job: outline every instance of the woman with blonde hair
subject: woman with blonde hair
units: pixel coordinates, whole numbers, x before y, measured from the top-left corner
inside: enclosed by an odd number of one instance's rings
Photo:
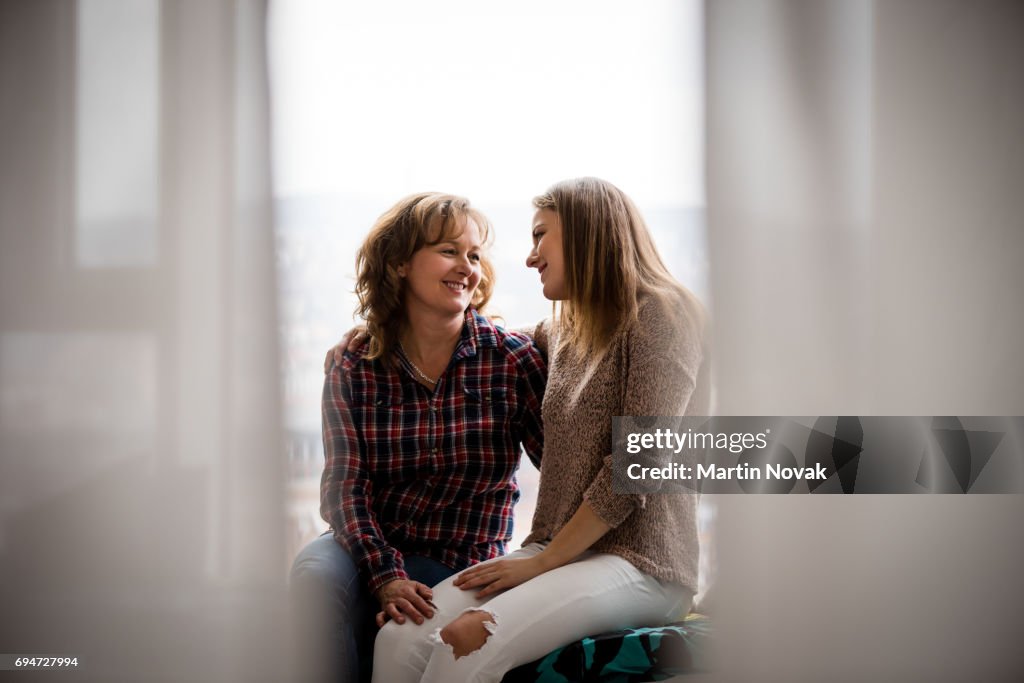
[[[705,315],[697,299],[669,275],[638,211],[626,195],[605,180],[582,178],[559,183],[534,200],[533,245],[526,264],[538,270],[545,297],[556,302],[556,316],[535,328],[534,340],[549,352],[549,375],[543,406],[545,440],[537,505],[531,533],[521,550],[463,571],[433,588],[438,614],[428,623],[384,626],[377,638],[373,680],[388,683],[407,681],[499,681],[505,672],[585,636],[620,628],[662,625],[689,606],[696,588],[698,563],[696,495],[631,495],[612,492],[612,416],[701,415],[709,409],[709,374],[705,348]]]
[[[422,193],[405,198],[380,217],[358,252],[356,294],[369,333],[331,366],[325,379],[322,407],[325,465],[321,486],[321,514],[332,530],[309,544],[295,559],[289,581],[302,622],[319,612],[325,624],[307,637],[321,646],[321,654],[298,659],[306,674],[310,663],[328,669],[315,672],[333,681],[367,680],[375,629],[385,621],[422,623],[433,615],[430,586],[460,570],[503,554],[511,536],[513,507],[519,496],[515,475],[522,447],[537,462],[542,446],[540,411],[546,375],[545,359],[527,336],[500,329],[480,313],[490,297],[493,275],[486,254],[490,225],[464,198],[438,193]]]

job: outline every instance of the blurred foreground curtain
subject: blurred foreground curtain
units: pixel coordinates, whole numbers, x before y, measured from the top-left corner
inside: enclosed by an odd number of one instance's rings
[[[164,2],[157,0],[8,0],[0,4],[0,493],[0,653],[78,656],[80,673],[54,672],[62,680],[282,680],[284,537],[275,283],[271,215],[264,3],[244,1]]]
[[[706,4],[709,245],[716,326],[716,370],[720,413],[750,415],[1024,415],[1024,267],[1024,4],[1013,1],[888,0],[862,1],[715,0]],[[1020,496],[719,496],[719,670],[724,680],[1000,680],[1020,677],[1019,621],[1024,605],[1024,555],[1018,537],[1024,510]]]

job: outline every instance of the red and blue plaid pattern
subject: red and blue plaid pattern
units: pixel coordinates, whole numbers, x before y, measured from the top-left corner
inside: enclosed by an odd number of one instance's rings
[[[399,367],[391,367],[381,359],[365,361],[366,346],[346,355],[341,367],[333,367],[326,377],[322,404],[325,467],[321,483],[321,515],[332,527],[336,539],[353,555],[371,591],[394,579],[406,579],[402,553],[428,556],[458,570],[505,553],[512,531],[512,510],[520,495],[515,477],[521,446],[538,466],[542,450],[541,410],[547,371],[542,355],[528,336],[498,328],[470,307],[453,359],[433,392],[415,380],[415,371],[399,353]]]

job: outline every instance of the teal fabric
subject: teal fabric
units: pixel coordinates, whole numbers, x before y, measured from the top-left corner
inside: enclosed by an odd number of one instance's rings
[[[658,681],[682,674],[706,670],[704,658],[707,640],[711,632],[709,620],[702,615],[690,615],[686,620],[662,627],[629,629],[585,638],[552,652],[543,658],[512,670],[503,679],[503,683],[564,683],[572,681],[590,681],[602,683],[632,683],[642,681]]]

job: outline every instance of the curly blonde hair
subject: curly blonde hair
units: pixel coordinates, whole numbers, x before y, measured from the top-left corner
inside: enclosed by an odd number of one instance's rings
[[[366,358],[371,359],[388,356],[396,348],[405,316],[404,302],[405,280],[398,275],[398,267],[409,262],[415,252],[426,246],[432,246],[461,235],[469,219],[474,221],[480,232],[481,243],[486,247],[490,243],[492,228],[490,222],[463,197],[440,193],[428,192],[411,195],[401,200],[379,218],[357,253],[355,292],[359,301],[355,313],[365,321],[369,335],[369,351]],[[491,297],[494,281],[493,269],[485,249],[481,254],[481,277],[470,304],[482,312]]]

